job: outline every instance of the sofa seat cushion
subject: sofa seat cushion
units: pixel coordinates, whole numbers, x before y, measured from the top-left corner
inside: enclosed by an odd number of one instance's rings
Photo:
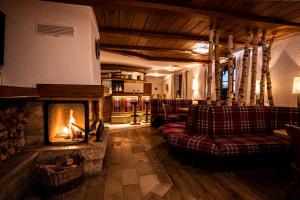
[[[182,149],[193,151],[200,152],[207,154],[216,154],[217,150],[216,146],[213,140],[210,136],[204,135],[193,134],[191,131],[185,128],[179,127],[165,127],[161,129],[161,131],[165,138],[168,143],[172,146],[177,148]]]
[[[161,130],[167,127],[178,128],[185,128],[186,126],[186,121],[180,121],[178,122],[170,122],[163,125],[159,127],[159,130]]]
[[[292,148],[291,143],[289,140],[277,137],[273,135],[259,134],[260,135],[248,134],[243,135],[221,136],[215,137],[215,142],[218,148],[220,155],[234,155],[251,154],[262,153],[283,152],[289,152]]]

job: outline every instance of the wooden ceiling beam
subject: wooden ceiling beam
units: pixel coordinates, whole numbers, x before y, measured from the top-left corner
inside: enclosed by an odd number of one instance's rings
[[[162,52],[170,52],[186,54],[191,54],[200,55],[196,53],[195,53],[191,50],[178,49],[172,48],[161,48],[145,46],[139,46],[121,45],[116,45],[101,43],[100,48],[110,49],[115,50],[132,50],[145,51]]]
[[[126,65],[112,64],[104,63],[102,64],[101,62],[101,70],[117,70],[124,71],[135,72],[146,73],[146,70],[150,68],[144,67],[135,67]]]
[[[182,58],[164,57],[153,57],[138,53],[129,51],[121,50],[114,50],[103,48],[100,50],[104,51],[118,54],[128,56],[139,58],[141,58],[145,60],[153,61],[157,61],[174,62],[191,62],[204,63],[208,63],[208,60],[206,59],[198,59]]]
[[[116,8],[116,7],[121,8],[131,8],[145,11],[146,12],[153,12],[157,13],[174,15],[178,16],[185,17],[199,18],[209,20],[213,19],[213,21],[217,19],[223,19],[230,20],[238,24],[241,24],[247,26],[251,26],[260,27],[264,28],[265,25],[272,25],[289,26],[300,27],[300,22],[295,22],[289,21],[282,19],[256,15],[236,13],[232,12],[224,12],[215,10],[211,10],[202,8],[198,8],[186,6],[181,6],[169,4],[164,4],[160,3],[132,0],[112,0],[114,1],[99,0],[98,2],[99,6],[108,6]]]
[[[197,43],[202,42],[208,43],[208,36],[198,36],[182,34],[166,33],[151,32],[147,31],[130,30],[124,29],[120,29],[105,27],[99,27],[99,32],[103,34],[111,34],[124,35],[132,37],[140,37],[153,38],[157,38],[167,40],[173,40],[187,42],[193,42]],[[220,43],[226,46],[228,42],[227,38],[220,38]],[[238,44],[242,45],[242,43],[236,43],[234,44]]]

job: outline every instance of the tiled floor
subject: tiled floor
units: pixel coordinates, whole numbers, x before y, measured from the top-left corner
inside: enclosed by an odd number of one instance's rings
[[[200,163],[204,161],[201,156],[197,157],[181,156],[175,152],[170,151],[157,129],[148,127],[110,134],[108,150],[104,169],[100,176],[88,179],[83,183],[77,196],[78,200],[153,200],[260,200],[284,200],[292,175],[287,165],[279,167],[265,167],[249,169],[218,172],[200,167],[193,162]]]

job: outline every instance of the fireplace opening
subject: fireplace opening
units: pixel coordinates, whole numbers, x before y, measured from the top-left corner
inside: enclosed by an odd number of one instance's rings
[[[44,105],[45,105],[45,140],[47,144],[73,144],[80,143],[88,141],[89,127],[89,109],[87,101],[46,101]]]

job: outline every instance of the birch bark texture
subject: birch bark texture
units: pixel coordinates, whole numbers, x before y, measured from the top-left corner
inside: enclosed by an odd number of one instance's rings
[[[209,35],[209,47],[208,64],[207,81],[207,105],[211,105],[211,101],[212,83],[212,67],[213,51],[213,43],[214,33],[214,29],[212,28],[210,28]]]
[[[247,32],[247,36],[245,42],[244,52],[243,59],[243,65],[241,81],[239,91],[238,105],[241,106],[245,105],[246,83],[247,79],[248,80],[249,56],[249,48],[250,44],[251,34],[250,32]]]
[[[256,104],[256,86],[257,68],[257,64],[258,46],[258,32],[256,31],[253,35],[253,44],[252,59],[251,76],[251,82],[250,99],[250,104],[251,106],[255,106]]]
[[[260,97],[259,101],[260,105],[264,105],[265,88],[266,70],[268,62],[268,50],[266,44],[266,34],[267,33],[263,32],[262,39],[262,52],[263,50],[262,63],[261,75],[260,84]]]
[[[220,55],[219,44],[220,30],[218,29],[216,29],[215,34],[215,83],[216,101],[216,106],[220,106],[221,104],[221,98],[220,77],[220,61],[219,59]]]
[[[233,88],[233,34],[231,31],[228,36],[228,82],[227,99],[227,106],[232,106]]]
[[[268,48],[267,54],[267,58],[266,73],[267,90],[269,106],[274,106],[274,103],[272,91],[272,84],[271,80],[270,71],[269,67],[271,58],[271,50],[274,39],[274,35],[270,41]]]

